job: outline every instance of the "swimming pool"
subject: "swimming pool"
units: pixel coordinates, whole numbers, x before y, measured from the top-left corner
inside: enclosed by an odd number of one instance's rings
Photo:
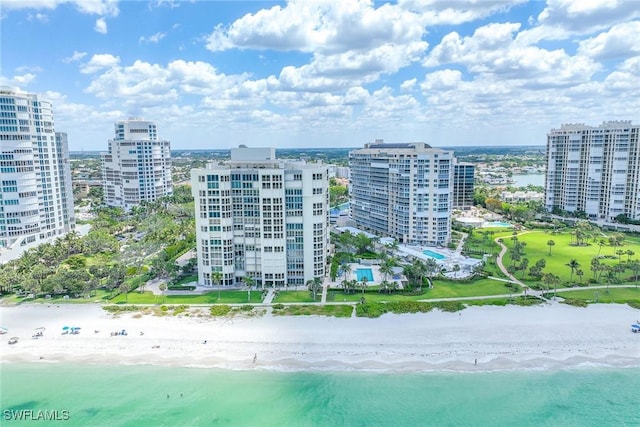
[[[438,260],[442,260],[446,258],[447,257],[443,255],[437,252],[436,252],[429,250],[423,250],[423,254],[430,257]]]
[[[497,221],[492,221],[488,222],[484,222],[483,227],[487,228],[488,227],[512,227],[512,224],[508,223],[509,222]]]
[[[357,280],[361,282],[363,278],[366,278],[368,282],[373,282],[374,279],[372,269],[368,268],[358,268],[356,271]]]

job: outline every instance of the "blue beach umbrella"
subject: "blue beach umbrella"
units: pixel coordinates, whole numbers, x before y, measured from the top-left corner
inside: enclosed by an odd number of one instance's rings
[[[66,330],[71,329],[67,326],[65,326],[61,329]]]

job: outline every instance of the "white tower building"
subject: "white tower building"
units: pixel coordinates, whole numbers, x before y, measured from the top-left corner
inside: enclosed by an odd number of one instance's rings
[[[453,152],[432,148],[423,142],[411,143],[386,143],[377,139],[375,143],[365,144],[364,148],[355,150],[349,153],[350,171],[351,214],[358,227],[379,235],[392,237],[403,243],[426,245],[446,245],[450,239],[453,180]]]
[[[130,120],[115,122],[115,138],[108,141],[108,153],[101,153],[102,169],[102,175],[105,203],[110,206],[121,207],[127,210],[143,201],[153,201],[159,198],[173,193],[171,170],[170,141],[158,139],[156,123],[138,118],[130,118]]]
[[[0,90],[0,248],[13,248],[52,240],[74,229],[75,225],[67,135],[55,132],[52,104],[36,95],[3,86]]]
[[[316,277],[323,278],[325,274],[329,237],[328,224],[328,173],[326,165],[276,159],[274,148],[241,148],[231,149],[231,160],[210,163],[204,168],[191,170],[192,190],[195,201],[199,283],[207,286],[216,284],[212,273],[221,272],[221,285],[230,286],[251,276],[256,285],[264,287],[273,286],[303,285]]]
[[[558,129],[552,129],[547,136],[547,164],[545,190],[546,208],[550,211],[557,209],[573,212],[583,212],[590,219],[612,222],[616,216],[623,214],[634,220],[640,220],[640,126],[631,124],[631,121],[608,121],[595,128],[581,124],[564,124]]]

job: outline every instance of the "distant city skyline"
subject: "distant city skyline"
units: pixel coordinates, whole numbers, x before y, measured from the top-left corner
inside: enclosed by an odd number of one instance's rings
[[[425,142],[435,147],[513,145],[545,145],[547,131],[564,123],[582,123],[593,127],[610,120],[640,120],[640,9],[636,1],[587,2],[583,0],[511,1],[481,1],[401,0],[394,2],[312,0],[229,2],[78,0],[3,0],[0,13],[2,38],[0,84],[37,94],[53,103],[56,130],[67,132],[70,151],[102,151],[115,122],[136,116],[158,123],[161,138],[171,140],[173,150],[226,149],[243,144],[253,147],[300,148],[359,147],[380,137],[387,142]]]

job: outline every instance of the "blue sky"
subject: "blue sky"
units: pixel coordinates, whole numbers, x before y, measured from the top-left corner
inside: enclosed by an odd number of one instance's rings
[[[230,148],[238,145],[288,147],[357,147],[378,137],[390,142],[424,141],[434,146],[489,145],[544,145],[547,131],[564,123],[584,123],[595,126],[606,120],[640,120],[640,8],[637,0],[456,0],[402,0],[391,2],[355,0],[227,1],[0,0],[0,84],[43,95],[54,103],[56,130],[68,132],[71,150],[104,150],[113,134],[113,122],[135,115],[157,121],[160,136],[170,140],[174,149]]]

